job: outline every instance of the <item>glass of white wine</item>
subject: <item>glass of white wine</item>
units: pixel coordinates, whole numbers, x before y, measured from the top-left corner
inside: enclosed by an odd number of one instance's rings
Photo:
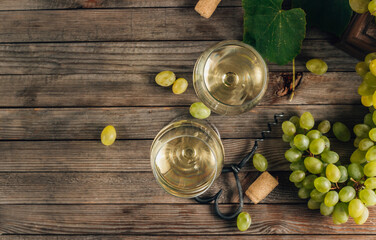
[[[158,183],[169,193],[177,197],[192,198],[200,195],[210,188],[215,179],[220,175],[223,167],[224,155],[224,149],[218,131],[205,120],[192,119],[185,117],[173,121],[162,129],[157,135],[154,140],[151,147],[151,164],[154,175]]]
[[[193,78],[194,88],[199,99],[208,107],[213,111],[219,114],[226,115],[236,115],[248,111],[258,103],[265,93],[268,85],[268,71],[266,63],[258,52],[252,47],[242,42],[235,40],[229,40],[220,42],[204,51],[196,62],[193,73]]]

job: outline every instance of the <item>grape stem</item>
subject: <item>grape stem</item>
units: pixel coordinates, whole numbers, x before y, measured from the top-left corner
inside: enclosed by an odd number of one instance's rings
[[[296,79],[295,72],[295,59],[294,57],[292,61],[293,73],[292,88],[292,92],[290,98],[289,102],[290,101],[291,102],[294,96],[295,90],[295,77]]]

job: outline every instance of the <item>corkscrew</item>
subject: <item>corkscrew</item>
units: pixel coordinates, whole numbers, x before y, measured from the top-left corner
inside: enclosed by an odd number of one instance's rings
[[[237,164],[232,164],[228,166],[224,166],[221,173],[227,173],[232,172],[236,181],[236,185],[238,190],[239,204],[237,208],[233,213],[229,214],[223,214],[220,210],[218,201],[224,189],[219,190],[214,196],[204,198],[200,197],[196,197],[194,198],[197,202],[202,203],[209,203],[214,201],[214,209],[216,214],[221,218],[225,220],[230,220],[236,218],[238,214],[242,211],[244,205],[243,196],[243,192],[241,184],[239,178],[238,174],[248,161],[252,158],[256,151],[258,147],[258,143],[265,140],[267,134],[271,133],[272,127],[278,124],[278,119],[283,117],[284,113],[274,114],[274,122],[268,123],[268,130],[261,131],[261,138],[256,139],[252,148],[250,152]]]

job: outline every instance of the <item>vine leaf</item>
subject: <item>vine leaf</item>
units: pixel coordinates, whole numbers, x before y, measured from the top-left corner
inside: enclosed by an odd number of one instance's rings
[[[244,30],[243,41],[248,44],[253,46],[259,51],[262,56],[270,61],[280,65],[284,65],[288,63],[296,57],[300,53],[302,42],[305,37],[306,25],[305,13],[302,9],[298,8],[287,10],[282,10],[282,4],[283,0],[243,0],[244,16]]]

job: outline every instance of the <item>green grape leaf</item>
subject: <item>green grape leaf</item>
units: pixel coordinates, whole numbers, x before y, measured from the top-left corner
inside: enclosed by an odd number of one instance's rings
[[[243,41],[248,44],[253,46],[259,51],[262,56],[270,61],[281,65],[285,65],[291,61],[300,53],[302,42],[305,36],[306,25],[305,12],[301,9],[282,10],[282,4],[283,0],[243,0],[244,16],[244,30]]]
[[[292,6],[303,8],[307,15],[307,22],[308,26],[314,26],[324,31],[335,34],[336,36],[340,37],[346,28],[350,21],[353,13],[348,0],[292,0]]]

